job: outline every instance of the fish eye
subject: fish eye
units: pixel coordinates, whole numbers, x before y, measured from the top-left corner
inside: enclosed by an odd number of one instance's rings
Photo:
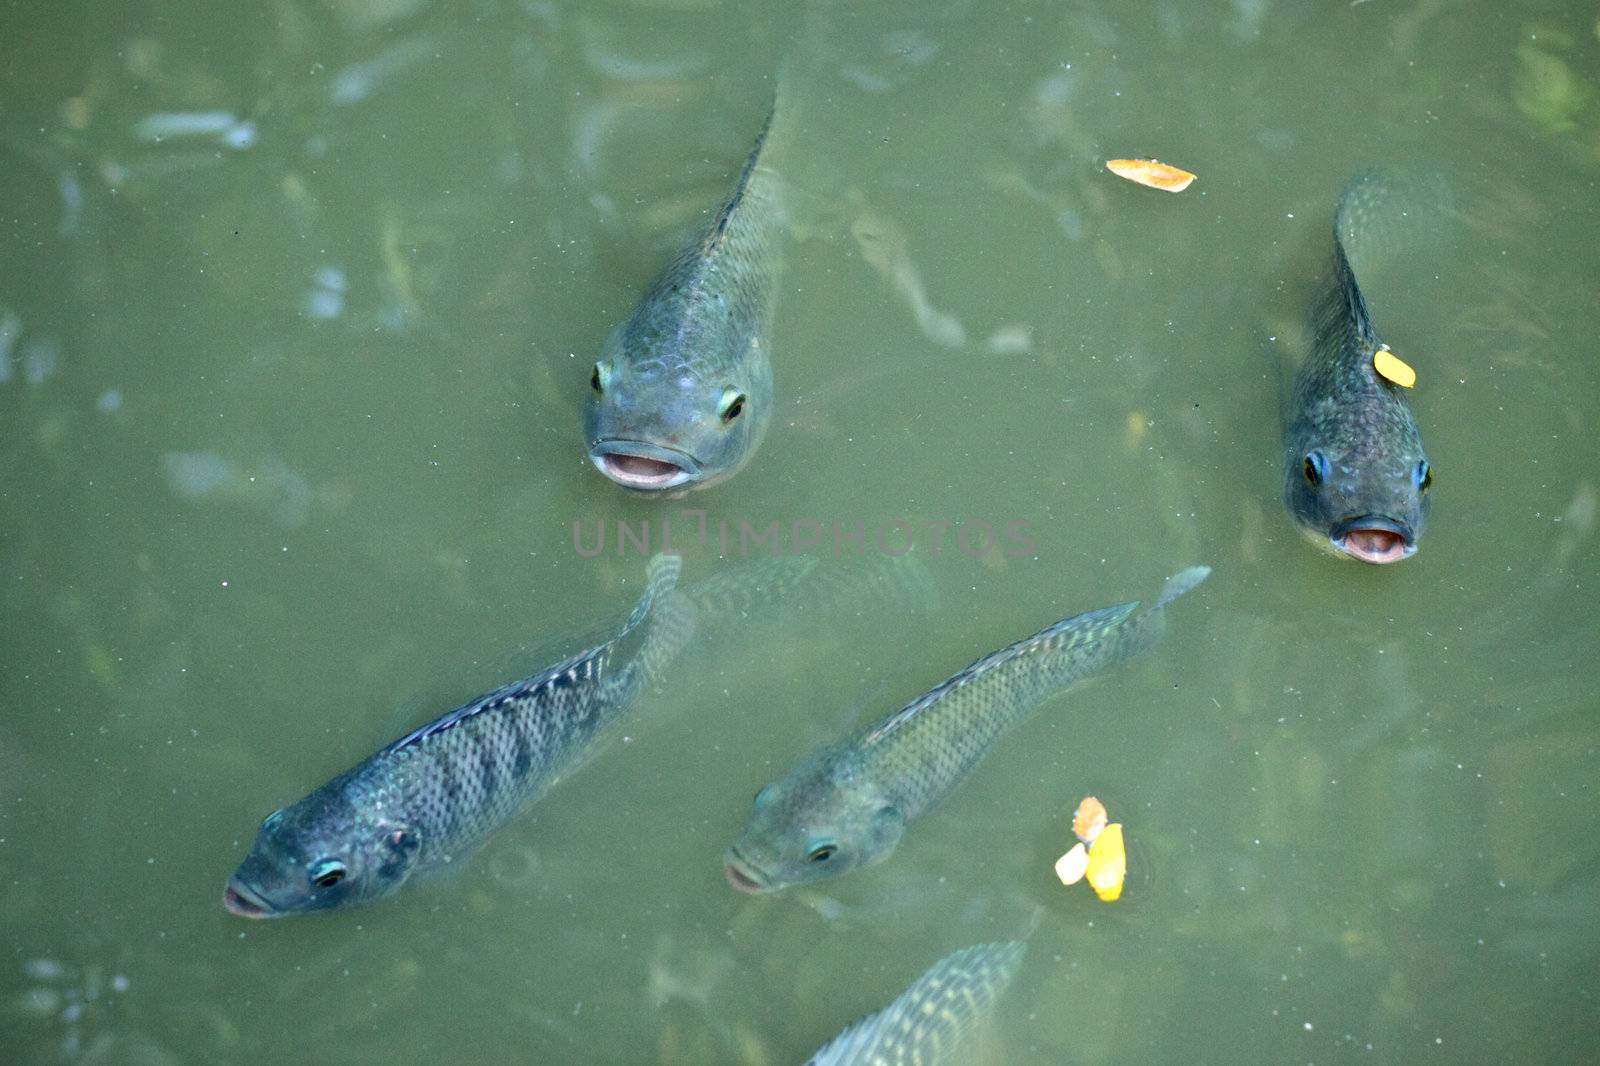
[[[1414,482],[1417,486],[1420,493],[1425,494],[1432,484],[1433,476],[1430,464],[1425,460],[1420,460],[1414,472]]]
[[[596,362],[593,366],[590,383],[595,392],[603,392],[610,375],[608,371],[601,362]]]
[[[807,857],[807,861],[811,863],[820,863],[829,860],[838,850],[834,844],[823,844],[812,848]]]
[[[746,400],[746,396],[732,387],[724,389],[719,405],[719,415],[722,421],[726,424],[733,422],[742,413]]]
[[[343,863],[335,859],[322,859],[312,864],[308,869],[308,875],[312,883],[318,888],[330,888],[336,885],[345,877],[346,869]]]
[[[1320,485],[1325,479],[1327,474],[1327,458],[1319,451],[1313,451],[1305,457],[1302,468],[1303,474],[1308,483],[1314,486]]]

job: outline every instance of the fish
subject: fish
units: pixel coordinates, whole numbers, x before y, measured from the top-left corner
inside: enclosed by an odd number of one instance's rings
[[[934,964],[891,1004],[850,1024],[806,1061],[808,1066],[933,1066],[958,1062],[964,1041],[1014,978],[1025,954],[1025,944],[1019,941],[979,944],[952,953]]]
[[[663,268],[629,316],[611,332],[592,371],[583,432],[590,461],[610,480],[637,493],[676,496],[726,480],[750,461],[766,433],[774,401],[769,346],[779,265],[776,247],[783,220],[777,179],[762,163],[780,109],[782,76],[772,104],[730,195],[704,231]]]
[[[1434,475],[1401,383],[1381,375],[1373,360],[1389,349],[1379,337],[1347,252],[1347,245],[1370,230],[1383,228],[1397,212],[1395,191],[1380,172],[1370,171],[1357,174],[1345,188],[1335,217],[1332,272],[1314,305],[1312,349],[1297,376],[1286,421],[1284,493],[1288,512],[1313,542],[1351,558],[1374,564],[1393,563],[1415,555],[1426,521]],[[1362,239],[1386,240],[1381,233]]]
[[[290,806],[274,811],[262,822],[250,851],[225,884],[223,903],[228,911],[248,919],[290,916],[367,903],[392,895],[417,872],[451,862],[518,814],[579,763],[603,731],[626,712],[644,688],[658,678],[692,635],[693,619],[673,593],[682,563],[677,555],[658,554],[648,564],[646,589],[618,635],[530,676],[499,687],[410,732]]]
[[[731,886],[746,893],[766,893],[872,866],[890,857],[909,825],[947,795],[978,765],[1000,736],[1066,688],[1152,647],[1165,629],[1165,606],[1206,579],[1210,568],[1197,565],[1169,577],[1155,606],[1140,614],[1137,600],[1063,619],[973,663],[898,710],[811,755],[757,793],[742,832],[725,853],[725,875]]]

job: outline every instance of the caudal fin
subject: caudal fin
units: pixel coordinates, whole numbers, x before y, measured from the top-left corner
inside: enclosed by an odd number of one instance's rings
[[[675,588],[683,564],[680,556],[658,552],[648,563],[646,588],[618,640],[619,657],[627,664],[624,668],[646,684],[656,679],[692,639],[694,628],[693,612]]]
[[[1211,567],[1204,565],[1197,565],[1175,573],[1166,579],[1154,609],[1160,609],[1191,590],[1205,580],[1211,574]]]

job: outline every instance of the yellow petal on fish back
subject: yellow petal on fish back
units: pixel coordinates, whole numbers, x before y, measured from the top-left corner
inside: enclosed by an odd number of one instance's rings
[[[1074,834],[1086,845],[1093,845],[1100,833],[1106,826],[1108,818],[1106,808],[1096,797],[1087,796],[1080,803],[1075,813],[1073,824]]]
[[[1123,159],[1107,160],[1106,166],[1109,171],[1127,180],[1152,188],[1179,193],[1189,186],[1196,178],[1196,174],[1153,160]]]
[[[1106,826],[1090,849],[1086,878],[1100,900],[1111,903],[1119,898],[1126,873],[1126,861],[1122,824],[1113,823]]]
[[[1089,855],[1083,843],[1078,843],[1056,861],[1054,870],[1063,885],[1072,885],[1084,877],[1089,861]]]
[[[1376,372],[1385,379],[1404,388],[1414,388],[1417,374],[1414,369],[1396,356],[1385,344],[1376,349],[1373,356],[1373,365]]]

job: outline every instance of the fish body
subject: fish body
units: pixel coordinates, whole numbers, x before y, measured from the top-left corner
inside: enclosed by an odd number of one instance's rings
[[[606,477],[634,491],[675,495],[728,478],[748,461],[765,434],[772,408],[772,371],[768,352],[778,265],[775,248],[782,221],[776,178],[760,166],[779,107],[776,98],[730,195],[706,229],[659,273],[629,317],[613,331],[592,371],[584,434],[590,460]]]
[[[976,945],[957,951],[937,962],[889,1005],[851,1024],[809,1059],[806,1066],[937,1066],[957,1062],[963,1041],[1013,979],[1026,950],[1022,941]]]
[[[252,918],[276,917],[369,902],[396,891],[414,872],[450,862],[523,809],[577,763],[605,727],[617,719],[684,644],[689,626],[672,594],[682,560],[659,554],[650,563],[646,590],[619,635],[533,675],[498,688],[409,733],[295,803],[266,817],[250,852],[226,885],[223,904],[233,913]]]
[[[1136,601],[1070,617],[975,662],[899,710],[837,744],[812,755],[757,794],[744,829],[725,855],[728,882],[741,891],[764,893],[881,862],[893,852],[908,824],[928,811],[974,769],[1000,736],[1064,689],[1152,646],[1164,630],[1166,605],[1207,577],[1210,568],[1193,567],[1169,578],[1155,607],[1140,614]]]
[[[1399,385],[1378,374],[1373,357],[1385,347],[1376,330],[1346,248],[1363,233],[1386,225],[1385,217],[1395,213],[1393,192],[1380,174],[1359,173],[1346,188],[1335,219],[1333,269],[1313,312],[1313,349],[1298,374],[1285,431],[1285,501],[1292,516],[1313,540],[1350,557],[1373,563],[1396,562],[1415,553],[1427,516],[1432,474],[1417,424]]]

